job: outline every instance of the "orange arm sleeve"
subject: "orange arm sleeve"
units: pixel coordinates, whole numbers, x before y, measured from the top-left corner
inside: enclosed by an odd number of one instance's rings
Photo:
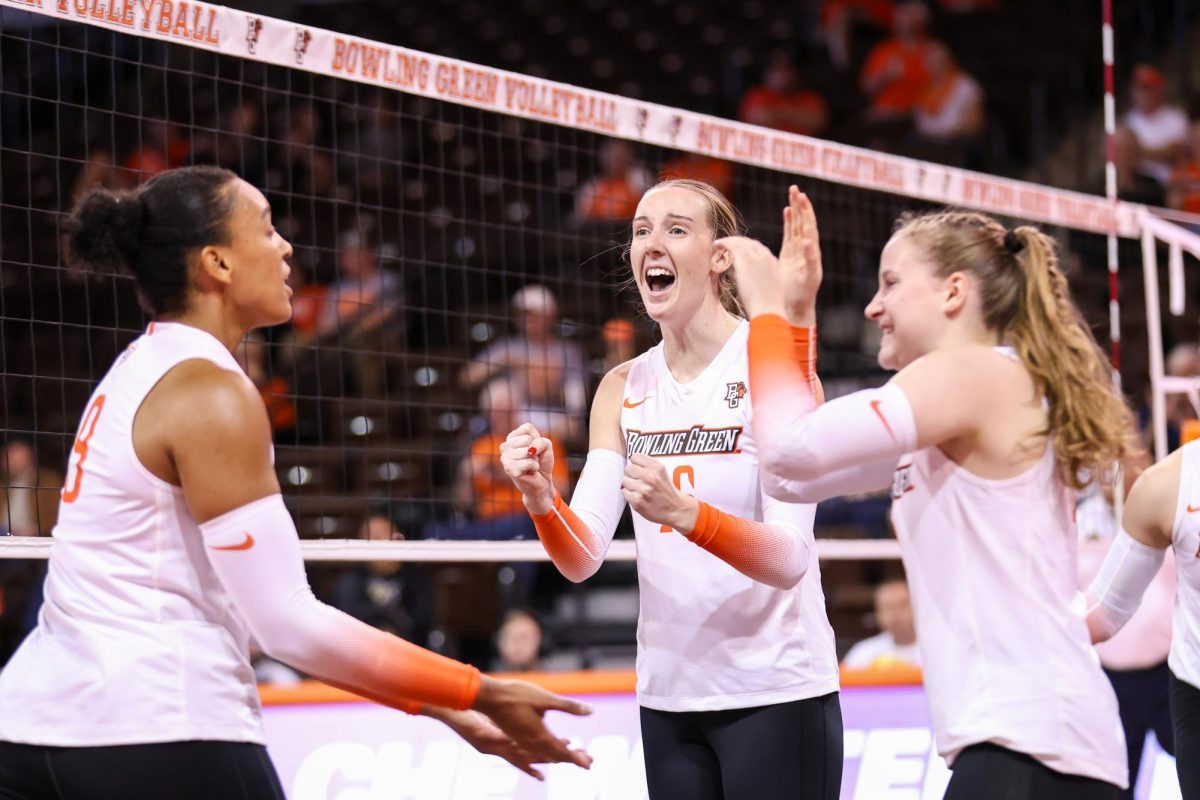
[[[727,563],[750,578],[780,589],[792,589],[806,573],[811,557],[809,540],[797,526],[752,521],[730,515],[700,501],[696,527],[686,536],[689,540]]]
[[[553,562],[563,575],[573,582],[581,582],[596,572],[602,562],[608,546],[571,509],[556,491],[551,510],[541,515],[531,515],[539,538]]]

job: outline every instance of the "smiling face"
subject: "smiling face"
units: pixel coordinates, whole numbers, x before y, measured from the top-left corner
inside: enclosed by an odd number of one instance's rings
[[[877,362],[885,369],[899,370],[932,349],[948,323],[945,311],[948,279],[938,277],[928,256],[912,237],[903,234],[892,237],[882,253],[879,272],[879,288],[865,310],[866,317],[879,325],[882,334]]]
[[[221,259],[231,271],[232,276],[227,289],[227,298],[250,328],[280,324],[291,318],[291,288],[286,284],[290,269],[286,259],[292,255],[292,247],[275,229],[272,223],[270,206],[260,191],[240,178],[233,189],[237,197],[227,223],[229,244],[217,247]]]
[[[634,278],[647,314],[658,323],[689,319],[708,300],[717,300],[717,276],[726,268],[713,249],[714,234],[710,224],[710,210],[708,200],[698,192],[678,185],[649,190],[639,203],[632,227],[630,258]]]

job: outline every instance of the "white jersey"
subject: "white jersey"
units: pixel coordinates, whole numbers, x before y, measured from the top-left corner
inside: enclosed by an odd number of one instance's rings
[[[1182,445],[1178,495],[1172,530],[1172,543],[1177,572],[1176,598],[1173,619],[1172,640],[1167,663],[1176,678],[1200,689],[1200,440]]]
[[[820,696],[839,690],[839,677],[833,632],[828,622],[816,553],[798,587],[784,591],[755,581],[680,535],[634,513],[641,607],[638,626],[637,691],[640,705],[662,711],[697,711],[754,707]],[[751,429],[751,399],[748,393],[747,323],[743,322],[702,374],[686,384],[677,383],[666,364],[661,343],[634,360],[627,377],[621,421],[628,456],[640,452],[660,459],[678,487],[725,513],[746,519],[790,524],[811,539],[815,506],[783,503],[765,496],[760,486],[756,450]]]
[[[187,509],[181,489],[156,478],[137,458],[132,439],[133,420],[147,394],[168,371],[185,360],[202,359],[243,375],[240,366],[219,341],[203,330],[177,323],[152,323],[146,334],[131,343],[98,386],[84,414],[68,470],[38,625],[0,674],[0,740],[52,746],[94,746],[192,740],[264,742],[258,693],[248,655],[249,633],[208,563],[198,526]]]
[[[936,447],[905,456],[897,467],[892,488],[892,517],[908,576],[929,704],[938,750],[950,763],[965,747],[987,741],[1031,756],[1057,772],[1087,776],[1122,786],[1127,785],[1127,759],[1115,696],[1092,647],[1083,616],[1071,608],[1076,598],[1076,536],[1073,493],[1056,477],[1054,449],[1050,444],[1037,464],[1021,475],[1001,480],[983,479],[958,465]]]

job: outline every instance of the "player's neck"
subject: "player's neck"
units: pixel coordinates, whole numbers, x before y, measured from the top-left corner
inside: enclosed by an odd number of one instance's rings
[[[202,295],[193,299],[186,309],[177,313],[161,315],[156,319],[165,322],[175,322],[188,325],[208,332],[216,338],[232,353],[244,339],[249,330],[245,324],[235,319],[222,304]]]
[[[662,326],[665,359],[668,367],[677,381],[685,383],[697,377],[719,353],[737,328],[741,320],[718,306],[718,310],[708,313],[698,314],[683,326]]]

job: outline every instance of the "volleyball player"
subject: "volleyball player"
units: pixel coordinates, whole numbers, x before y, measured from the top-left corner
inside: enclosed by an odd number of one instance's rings
[[[1117,534],[1100,570],[1089,589],[1088,625],[1094,640],[1103,641],[1114,635],[1133,615],[1162,564],[1167,548],[1173,548],[1177,581],[1172,635],[1168,660],[1170,688],[1169,700],[1174,731],[1176,766],[1183,798],[1200,798],[1200,441],[1191,441],[1145,471],[1133,486],[1125,505],[1121,531]]]
[[[501,462],[520,490],[546,549],[563,575],[578,583],[599,569],[627,501],[632,507],[637,542],[640,597],[636,680],[650,798],[831,799],[840,795],[842,732],[834,635],[827,620],[813,540],[814,506],[778,502],[763,494],[758,477],[757,439],[750,430],[752,394],[747,392],[746,324],[733,300],[728,255],[713,248],[715,238],[737,232],[741,226],[732,205],[712,186],[687,179],[659,183],[641,198],[632,223],[630,254],[633,277],[648,315],[658,323],[663,342],[606,374],[592,403],[589,456],[569,506],[553,488],[553,452],[550,441],[528,423],[511,433],[501,448]],[[812,370],[811,319],[798,319],[804,360]]]
[[[308,587],[295,528],[278,491],[268,419],[259,395],[231,353],[252,328],[283,323],[290,317],[287,258],[293,250],[274,228],[264,195],[231,172],[206,166],[166,171],[131,193],[95,190],[80,200],[68,220],[68,261],[79,270],[130,272],[153,322],[120,356],[96,389],[83,415],[68,468],[39,624],[0,675],[0,797],[12,800],[283,798],[283,792],[265,749],[259,701],[248,656],[251,636],[270,655],[318,678],[389,706],[441,718],[481,750],[498,754],[533,775],[535,761],[591,762],[546,731],[541,716],[548,708],[586,714],[586,708],[525,683],[484,678],[477,670],[375,630],[317,601]]]
[[[1076,577],[1073,493],[1085,468],[1095,475],[1127,452],[1127,408],[1111,387],[1107,365],[1071,300],[1050,239],[1030,226],[1009,230],[985,215],[956,210],[901,218],[881,257],[878,291],[865,310],[882,332],[878,363],[899,372],[888,384],[818,405],[797,365],[781,350],[791,337],[783,313],[803,313],[814,304],[822,273],[816,220],[810,203],[791,188],[800,205],[789,224],[805,245],[803,259],[777,260],[762,244],[741,238],[718,243],[734,260],[739,294],[751,318],[749,345],[751,392],[757,400],[753,428],[770,493],[782,499],[810,502],[841,494],[892,487],[892,515],[911,589],[927,692],[938,750],[953,768],[946,798],[1115,798],[1127,781],[1125,750],[1113,691],[1099,667],[1082,616],[1072,610]]]

